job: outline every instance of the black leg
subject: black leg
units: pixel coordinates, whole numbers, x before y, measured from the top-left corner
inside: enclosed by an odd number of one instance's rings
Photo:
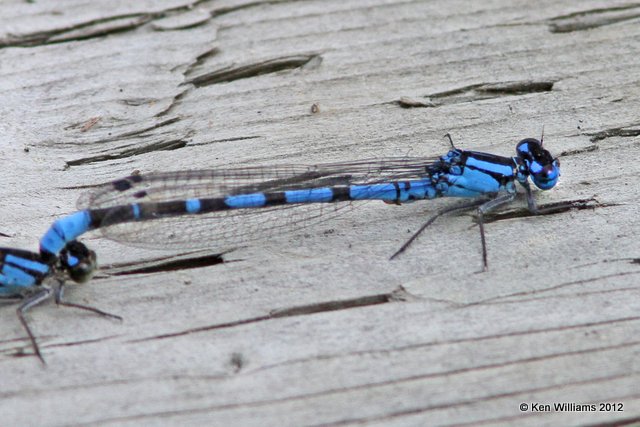
[[[404,243],[400,249],[393,254],[389,259],[392,260],[405,251],[419,235],[439,217],[444,215],[450,213],[458,211],[470,209],[486,203],[486,199],[481,198],[476,200],[472,202],[446,208],[439,211],[433,216],[424,224]]]
[[[62,300],[64,292],[64,283],[61,281],[58,286],[54,291],[55,301],[57,305],[61,306],[74,308],[92,312],[102,316],[111,318],[116,319],[121,321],[123,320],[121,316],[115,315],[98,309],[93,307],[67,302]]]
[[[446,137],[449,139],[451,147],[455,150],[456,148],[454,145],[453,140],[452,142],[452,138],[450,134],[451,133],[448,133],[443,136]]]
[[[35,354],[43,364],[46,364],[38,345],[34,335],[31,330],[26,319],[25,315],[28,310],[54,297],[56,304],[62,306],[74,308],[92,312],[102,316],[116,319],[123,320],[120,316],[105,312],[96,308],[88,306],[73,303],[69,303],[62,300],[64,292],[64,282],[57,278],[58,284],[53,289],[47,286],[42,286],[38,292],[25,299],[16,311],[18,317],[29,338]]]
[[[35,354],[44,365],[46,363],[40,351],[39,347],[24,315],[31,308],[38,305],[52,297],[52,289],[44,286],[39,292],[27,298],[17,309],[17,315],[23,327],[26,331],[31,342],[31,344]]]
[[[530,185],[528,181],[525,181],[525,182],[521,184],[525,190],[527,198],[528,208],[531,213],[535,215],[539,213]]]
[[[517,195],[514,193],[506,193],[484,203],[478,208],[478,221],[481,239],[483,264],[483,271],[488,271],[488,265],[486,243],[484,228],[484,214],[489,212],[497,208],[502,205],[512,202]]]

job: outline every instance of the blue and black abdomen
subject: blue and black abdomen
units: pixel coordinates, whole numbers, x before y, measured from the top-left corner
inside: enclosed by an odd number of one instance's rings
[[[144,202],[108,208],[89,210],[88,230],[125,222],[131,222],[151,220],[188,215],[201,215],[237,209],[271,208],[284,205],[343,202],[347,201],[378,200],[399,203],[428,198],[436,197],[436,193],[429,180],[417,180],[375,184],[330,187],[283,191],[279,192],[267,192],[233,195],[215,198],[195,198],[163,202]],[[86,223],[83,218],[80,222]]]
[[[105,185],[88,195],[81,211],[56,221],[41,240],[41,253],[56,256],[69,241],[90,230],[101,229],[108,237],[136,245],[155,247],[233,247],[244,242],[277,234],[282,230],[290,231],[330,217],[351,204],[342,202],[368,200],[380,200],[399,203],[438,196],[425,170],[425,164],[409,159],[392,159],[375,163],[365,162],[351,164],[349,174],[344,171],[346,165],[336,164],[308,167],[291,166],[184,172],[132,176]],[[414,179],[385,179],[385,175],[410,177]]]

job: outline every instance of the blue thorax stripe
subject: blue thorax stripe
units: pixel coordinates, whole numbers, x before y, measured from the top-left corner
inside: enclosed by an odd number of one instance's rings
[[[465,165],[476,169],[490,173],[509,177],[514,176],[514,165],[498,163],[494,161],[487,161],[478,159],[476,156],[469,155],[466,160]]]
[[[22,286],[26,287],[33,286],[37,281],[35,277],[29,274],[20,268],[8,264],[4,264],[0,274],[4,276],[3,281],[6,281],[6,284],[12,286]]]
[[[10,254],[7,254],[4,259],[5,259],[5,263],[9,263],[21,268],[44,274],[48,273],[50,269],[47,265],[36,261],[30,260]]]

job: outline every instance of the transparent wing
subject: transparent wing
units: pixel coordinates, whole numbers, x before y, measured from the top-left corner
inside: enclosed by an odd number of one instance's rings
[[[313,166],[291,165],[203,170],[148,174],[129,177],[100,186],[80,199],[78,203],[80,209],[103,209],[135,203],[176,201],[192,198],[216,198],[242,194],[317,188],[326,186],[368,184],[428,177],[427,166],[435,164],[435,158],[390,158],[318,165]],[[136,246],[160,248],[208,248],[224,250],[301,228],[331,218],[348,210],[353,204],[349,202],[328,203],[289,204],[270,207],[226,210],[204,214],[167,217],[150,220],[113,224],[107,213],[101,227],[105,237]],[[352,202],[359,205],[365,202]]]

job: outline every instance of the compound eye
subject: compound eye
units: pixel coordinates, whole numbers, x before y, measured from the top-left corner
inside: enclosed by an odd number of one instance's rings
[[[95,252],[90,250],[83,244],[77,241],[73,241],[66,245],[60,255],[60,262],[62,267],[69,275],[72,280],[79,283],[85,282],[91,278],[97,266],[96,257]]]
[[[533,163],[531,169],[531,177],[535,185],[539,188],[544,190],[549,189],[555,186],[558,180],[560,173],[559,167],[558,167],[556,162],[543,166],[536,162]]]
[[[83,283],[89,280],[93,275],[96,267],[95,256],[93,259],[89,259],[78,262],[75,266],[68,269],[68,272],[71,279],[78,283]]]
[[[519,157],[523,159],[530,160],[535,159],[540,152],[543,151],[541,143],[537,139],[531,138],[527,138],[522,140],[518,143],[516,147],[516,151]]]

